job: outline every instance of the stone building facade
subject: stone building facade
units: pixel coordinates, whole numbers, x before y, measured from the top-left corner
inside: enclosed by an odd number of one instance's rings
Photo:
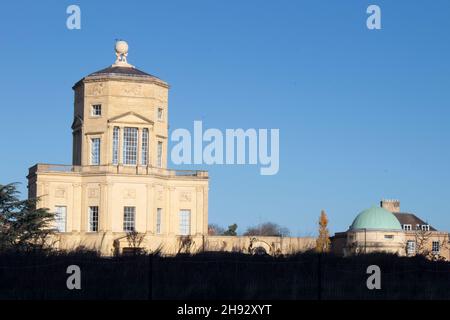
[[[29,197],[41,197],[40,206],[57,212],[58,247],[68,249],[83,246],[97,249],[106,255],[119,250],[117,240],[133,231],[146,235],[142,243],[159,243],[179,235],[200,236],[207,233],[208,219],[208,173],[204,171],[177,171],[167,169],[168,128],[168,96],[169,84],[134,67],[127,62],[128,45],[120,40],[116,45],[117,60],[112,66],[86,76],[74,85],[74,118],[72,126],[73,142],[73,165],[60,165],[38,164],[30,168],[28,177]]]
[[[402,256],[414,256],[418,254],[425,256],[431,259],[437,259],[450,260],[450,246],[448,233],[437,230],[429,224],[411,213],[400,212],[400,202],[397,200],[382,200],[379,207],[375,207],[362,211],[354,220],[352,224],[346,232],[338,232],[331,239],[332,250],[335,254],[347,256],[349,255],[379,252],[384,252],[396,254]]]
[[[74,85],[74,108],[72,129],[73,141],[72,165],[37,164],[29,169],[28,180],[29,198],[40,197],[39,206],[55,212],[57,217],[55,227],[58,231],[55,237],[51,239],[52,245],[60,249],[71,250],[81,247],[97,250],[104,255],[110,255],[128,250],[142,249],[172,254],[182,251],[197,252],[203,250],[216,250],[250,252],[263,251],[269,254],[294,252],[312,248],[314,238],[246,237],[232,237],[208,236],[208,197],[209,177],[207,171],[184,171],[168,169],[168,97],[169,85],[164,81],[134,67],[127,62],[128,46],[125,41],[118,41],[115,48],[117,59],[113,65],[84,77]]]

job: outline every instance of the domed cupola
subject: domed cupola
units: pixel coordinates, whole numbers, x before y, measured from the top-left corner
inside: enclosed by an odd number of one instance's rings
[[[364,229],[369,230],[391,230],[393,231],[402,230],[401,225],[395,215],[385,209],[378,207],[372,207],[361,212],[354,220],[350,228],[351,231]]]

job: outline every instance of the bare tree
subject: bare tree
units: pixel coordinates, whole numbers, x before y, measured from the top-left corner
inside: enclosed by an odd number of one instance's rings
[[[287,228],[279,226],[278,224],[270,222],[266,222],[261,224],[257,226],[249,227],[244,234],[244,236],[289,236],[290,232]]]
[[[416,228],[415,232],[414,233],[416,248],[416,255],[428,256],[430,255],[430,251],[428,247],[430,238],[431,238],[432,234],[432,232],[428,230],[420,228]]]
[[[414,231],[415,253],[413,254],[425,257],[431,260],[446,260],[446,258],[441,255],[442,250],[449,250],[449,235],[447,234],[442,237],[438,237],[434,236],[433,232],[428,229],[418,227]],[[438,242],[439,252],[434,252],[432,242]],[[408,239],[405,244],[405,250],[408,255]]]
[[[436,252],[431,252],[430,259],[436,261],[446,261],[446,257],[441,254],[443,250],[448,250],[449,248],[449,237],[447,233],[442,239],[435,240],[433,241],[437,241],[439,246],[439,252],[435,253]]]
[[[190,254],[194,244],[192,237],[188,235],[184,236],[180,236],[179,239],[179,246],[178,253],[185,253]]]
[[[143,251],[141,245],[145,237],[145,234],[137,232],[138,231],[130,231],[132,232],[128,232],[126,236],[129,246],[133,249],[133,253],[135,254],[140,253]]]
[[[208,227],[208,235],[214,236],[215,235],[223,235],[225,231],[225,229],[216,224],[209,224]]]

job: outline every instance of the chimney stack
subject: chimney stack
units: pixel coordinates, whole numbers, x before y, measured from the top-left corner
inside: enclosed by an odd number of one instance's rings
[[[398,200],[393,200],[383,199],[382,201],[381,199],[380,206],[383,208],[393,213],[399,213],[400,211],[400,201]]]

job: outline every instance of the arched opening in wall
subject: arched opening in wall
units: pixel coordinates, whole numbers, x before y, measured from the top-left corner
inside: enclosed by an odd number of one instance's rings
[[[248,252],[254,255],[269,255],[272,253],[272,249],[270,245],[266,242],[256,238],[252,238],[249,245]]]
[[[254,248],[252,253],[255,255],[263,256],[264,255],[268,255],[268,254],[265,248],[260,246]]]

